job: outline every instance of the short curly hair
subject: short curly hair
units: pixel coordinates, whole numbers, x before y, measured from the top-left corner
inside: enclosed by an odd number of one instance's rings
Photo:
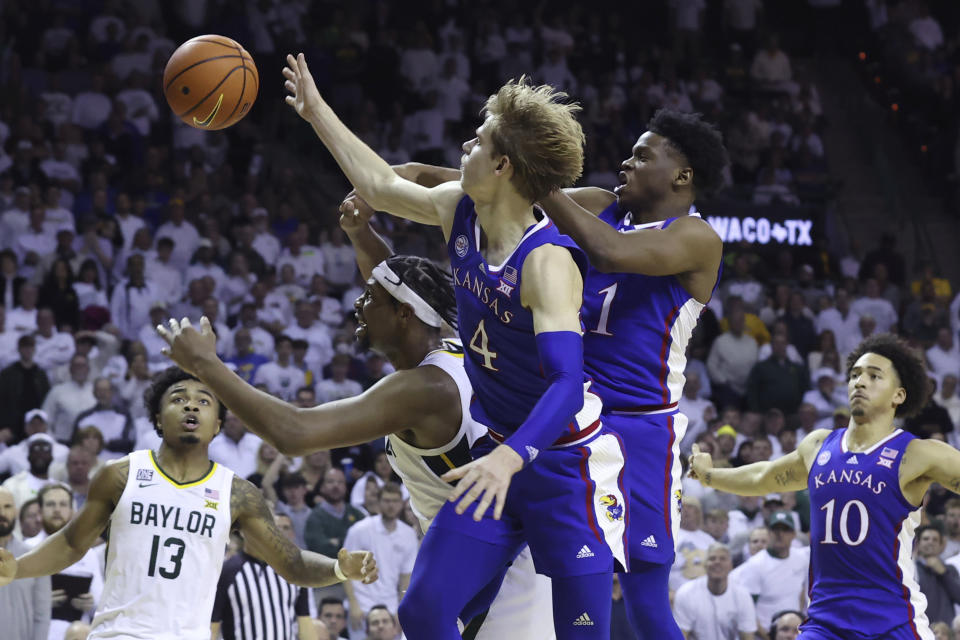
[[[926,405],[930,391],[927,380],[927,375],[924,364],[919,354],[898,336],[888,333],[871,335],[861,342],[847,357],[846,375],[848,380],[855,364],[864,354],[873,353],[884,357],[890,360],[906,393],[906,399],[895,411],[895,417],[913,417]]]
[[[156,418],[160,412],[161,401],[164,393],[173,385],[184,380],[194,380],[201,382],[198,378],[176,366],[171,366],[156,375],[149,386],[145,390],[143,394],[144,405],[147,410],[149,418],[153,423],[156,432],[162,439],[162,432]],[[228,407],[217,397],[218,407],[218,415],[221,422],[225,419]]]
[[[727,151],[723,143],[722,134],[716,126],[703,120],[700,113],[688,113],[667,109],[659,109],[647,124],[647,130],[665,138],[669,144],[684,156],[693,170],[693,183],[695,196],[708,196],[719,190],[723,183],[723,172],[729,161]]]

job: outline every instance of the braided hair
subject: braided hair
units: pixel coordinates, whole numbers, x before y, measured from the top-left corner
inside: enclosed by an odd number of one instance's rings
[[[722,186],[724,169],[729,161],[727,152],[723,144],[722,134],[714,125],[703,120],[701,114],[680,112],[668,109],[659,109],[647,125],[648,130],[665,138],[671,146],[683,154],[693,170],[693,183],[696,196],[710,196]]]
[[[430,307],[436,311],[445,322],[453,328],[457,329],[457,310],[452,276],[428,259],[411,255],[393,255],[385,261],[387,265],[401,280],[405,284],[424,300]]]

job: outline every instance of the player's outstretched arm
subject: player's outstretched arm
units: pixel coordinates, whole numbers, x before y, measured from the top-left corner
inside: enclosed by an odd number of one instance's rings
[[[289,582],[306,587],[317,587],[330,585],[348,579],[361,581],[368,585],[378,578],[376,563],[370,551],[349,552],[341,548],[337,560],[299,548],[276,527],[273,517],[260,491],[250,482],[235,476],[232,483],[231,496],[231,515],[245,542],[245,547],[251,554],[267,563]]]
[[[286,455],[302,455],[313,451],[361,444],[400,431],[412,429],[425,435],[460,421],[460,400],[456,384],[450,376],[437,367],[418,367],[391,374],[360,395],[306,409],[299,408],[251,386],[229,369],[217,356],[215,337],[205,316],[198,332],[185,318],[181,323],[171,319],[166,327],[158,326],[158,331],[168,344],[165,352],[177,365],[199,378],[251,430]]]
[[[339,222],[342,230],[347,234],[355,251],[357,264],[360,272],[365,280],[369,279],[375,266],[392,255],[394,251],[381,236],[370,226],[370,220],[375,210],[352,190],[342,202],[339,208],[340,216]]]
[[[372,207],[417,222],[441,227],[448,236],[456,205],[463,195],[459,183],[447,183],[431,190],[402,179],[391,168],[387,163],[346,127],[320,95],[302,53],[295,57],[287,55],[287,65],[283,70],[286,88],[290,93],[285,100],[305,121],[309,122],[317,135],[331,153],[345,175],[357,191]]]
[[[935,482],[955,493],[960,494],[960,451],[948,444],[937,440],[927,439],[914,439],[908,446],[901,464],[901,484],[909,494],[922,497],[931,484]]]
[[[813,460],[829,431],[821,429],[812,432],[805,437],[794,451],[772,461],[759,462],[735,468],[714,468],[711,455],[700,451],[698,445],[693,445],[693,452],[689,460],[690,468],[689,477],[698,479],[703,485],[722,491],[739,495],[753,496],[776,492],[797,491],[807,488],[808,462]]]
[[[461,479],[448,499],[459,502],[456,512],[463,513],[474,501],[479,500],[473,518],[480,520],[488,507],[495,501],[494,518],[500,518],[512,475],[537,456],[539,451],[553,444],[583,405],[583,343],[580,331],[579,311],[582,300],[582,276],[567,248],[553,245],[543,245],[533,250],[525,261],[522,274],[521,303],[532,311],[537,345],[542,369],[550,384],[522,425],[504,443],[482,458],[446,473],[442,479],[449,481]]]
[[[719,237],[705,221],[697,217],[682,217],[665,229],[642,229],[622,234],[597,218],[565,193],[554,192],[539,202],[561,231],[571,236],[588,255],[592,265],[601,271],[635,273],[657,276],[682,274],[717,264],[722,254],[722,242]]]
[[[16,578],[29,578],[55,574],[79,561],[106,528],[113,510],[123,491],[129,468],[127,458],[109,463],[98,472],[91,481],[87,500],[75,518],[71,519],[62,529],[46,539],[33,549],[16,560]],[[4,580],[0,576],[0,585]]]

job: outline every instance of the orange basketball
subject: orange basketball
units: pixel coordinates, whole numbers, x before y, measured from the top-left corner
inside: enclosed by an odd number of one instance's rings
[[[233,39],[217,35],[202,35],[185,42],[172,54],[165,67],[163,79],[164,94],[171,109],[183,122],[198,129],[211,130],[223,129],[236,123],[248,113],[256,98],[259,86],[259,75],[251,55]]]

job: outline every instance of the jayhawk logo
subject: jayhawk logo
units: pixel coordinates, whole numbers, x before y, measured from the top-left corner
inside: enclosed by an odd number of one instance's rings
[[[611,494],[601,496],[600,503],[606,510],[605,514],[609,521],[619,521],[623,519],[623,506],[618,503],[617,497]]]

